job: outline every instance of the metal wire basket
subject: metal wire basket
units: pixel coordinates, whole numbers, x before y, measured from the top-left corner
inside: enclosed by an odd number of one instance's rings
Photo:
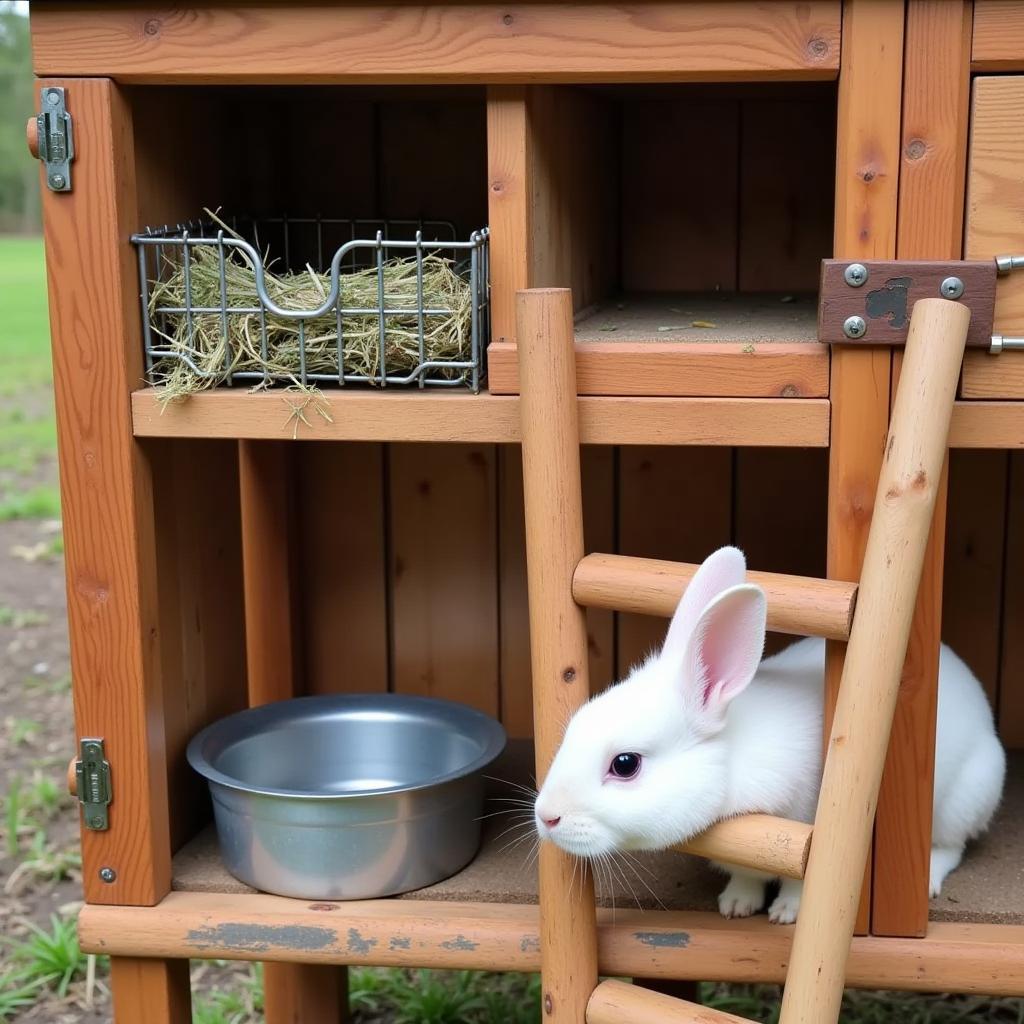
[[[489,323],[488,228],[473,232],[467,241],[459,240],[454,226],[448,222],[281,218],[232,220],[230,229],[205,221],[147,230],[131,236],[138,253],[146,373],[149,384],[167,383],[172,372],[187,375],[194,390],[243,382],[252,385],[406,385],[481,388]],[[311,288],[301,309],[285,304],[274,292],[283,272],[308,276]],[[424,283],[443,272],[446,290],[432,292]],[[196,283],[202,269],[205,288],[198,297]],[[445,339],[441,355],[435,346],[437,337]],[[334,252],[325,269],[324,255]]]

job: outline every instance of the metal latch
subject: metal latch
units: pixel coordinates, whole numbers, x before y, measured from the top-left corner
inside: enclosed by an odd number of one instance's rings
[[[112,798],[112,791],[110,765],[105,758],[103,738],[82,739],[80,746],[80,759],[75,763],[76,794],[82,807],[85,826],[91,830],[105,830],[109,827],[108,818],[108,807]]]
[[[36,119],[38,157],[45,165],[47,187],[54,192],[71,192],[71,174],[70,165],[75,156],[71,115],[67,112],[65,104],[65,89],[61,87],[46,87],[41,90],[41,110]]]

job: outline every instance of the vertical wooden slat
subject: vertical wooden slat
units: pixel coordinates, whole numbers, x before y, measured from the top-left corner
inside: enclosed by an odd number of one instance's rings
[[[491,714],[498,715],[498,621],[496,452],[494,446],[451,444],[426,445],[398,444],[391,447],[389,474],[390,499],[393,685],[396,692],[435,696],[463,702]]]
[[[1007,535],[1004,575],[1003,619],[1004,623],[999,696],[999,729],[1001,739],[1009,748],[1024,749],[1024,631],[1019,627],[1024,620],[1024,530],[1021,525],[1024,521],[1024,455],[1015,451],[1010,456],[1010,470],[1007,514],[1010,525]]]
[[[871,932],[880,935],[924,936],[927,927],[938,663],[940,643],[947,479],[944,471],[936,501],[934,522],[928,545],[878,807],[875,842]],[[906,27],[903,112],[897,256],[902,259],[935,259],[960,257],[964,204],[972,3],[958,0],[908,0]],[[894,380],[898,380],[902,358],[895,359]]]
[[[831,253],[833,236],[835,149],[835,95],[831,90],[809,98],[749,99],[740,103],[740,185],[738,249],[738,289],[742,291],[816,291],[820,274],[820,261]]]
[[[904,11],[902,0],[847,0],[844,7],[837,136],[835,255],[840,258],[892,259],[896,248],[896,208],[899,167]],[[830,393],[832,410],[828,510],[828,577],[855,581],[859,578],[888,422],[890,355],[886,349],[836,347],[831,354]],[[840,683],[845,647],[839,643],[828,644],[826,663],[826,730],[831,720]],[[856,927],[857,933],[867,931],[870,902],[869,866]]]
[[[301,647],[298,636],[297,600],[299,587],[293,499],[295,483],[294,446],[287,442],[239,441],[239,467],[249,703],[253,706],[301,695]],[[266,1024],[339,1024],[347,1018],[346,968],[274,963],[266,963],[264,974]]]
[[[950,456],[946,539],[943,578],[942,637],[967,663],[980,680],[992,706],[996,706],[1000,667],[1000,647],[1003,618],[1003,573],[1006,520],[1008,452],[953,450]]]
[[[736,240],[738,177],[738,102],[731,99],[699,100],[687,99],[625,101],[622,112],[622,284],[626,291],[734,290],[736,286]],[[713,159],[697,158],[695,150],[704,155],[713,154]]]
[[[499,446],[499,545],[501,718],[511,737],[530,737],[533,731],[533,716],[526,570],[521,449],[517,446]],[[584,515],[584,543],[587,551],[611,551],[614,547],[614,449],[602,446],[581,448]],[[614,679],[615,614],[598,609],[586,609],[590,677],[592,692],[600,691]]]
[[[630,447],[621,448],[619,479],[619,552],[628,555],[699,563],[715,549],[731,541],[732,455],[730,449],[710,448]],[[663,619],[624,614],[618,616],[618,675],[623,675],[651,650],[661,646],[667,626]]]
[[[298,598],[302,609],[300,624],[305,666],[304,693],[382,692],[388,689],[388,656],[384,484],[384,448],[377,443],[302,443],[299,452],[299,497],[295,526],[302,567]]]
[[[151,906],[165,895],[170,885],[167,773],[158,646],[157,581],[150,458],[133,439],[128,397],[142,376],[136,257],[128,238],[135,228],[136,198],[131,110],[123,93],[108,79],[59,79],[38,84],[66,87],[68,108],[75,121],[77,159],[74,165],[74,191],[65,194],[42,191],[49,291],[72,670],[77,736],[104,736],[117,794],[107,831],[82,830],[83,881],[87,901]],[[116,870],[116,881],[107,885],[98,878],[102,866]]]
[[[520,293],[517,306],[517,340],[522,394],[523,462],[535,724],[537,781],[540,785],[559,744],[566,719],[589,697],[586,620],[570,593],[573,572],[584,552],[571,293],[553,289]],[[544,1019],[555,1024],[581,1024],[585,1017],[587,1002],[597,983],[597,937],[593,884],[589,869],[550,843],[542,843],[539,859],[540,925]]]
[[[175,851],[208,822],[207,784],[188,764],[184,752],[192,736],[208,723],[247,706],[246,667],[239,518],[233,511],[239,508],[237,445],[230,441],[173,440],[152,446],[158,568],[161,667],[164,684],[164,717],[167,748],[171,839]],[[222,511],[211,517],[210,508]]]
[[[189,962],[185,960],[171,960],[115,957],[110,960],[113,1003],[113,1024],[138,1024],[143,1021],[147,1024],[191,1024],[192,1018],[189,970]]]
[[[488,213],[490,230],[491,310],[491,337],[493,341],[506,342],[515,340],[515,295],[518,290],[529,286],[529,255],[531,231],[531,180],[529,171],[531,152],[526,100],[527,86],[490,86],[487,91]]]
[[[758,570],[780,572],[816,578],[825,576],[828,455],[826,450],[800,449],[740,449],[736,451],[733,542],[745,552],[749,566]],[[764,651],[768,656],[791,645],[795,637],[769,633]]]

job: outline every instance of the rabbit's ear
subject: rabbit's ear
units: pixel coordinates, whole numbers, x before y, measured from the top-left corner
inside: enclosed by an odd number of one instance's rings
[[[670,658],[681,658],[686,650],[686,646],[703,612],[716,597],[725,591],[744,583],[746,568],[745,558],[741,551],[734,547],[723,547],[711,554],[702,564],[682,595],[670,625],[662,651]]]
[[[752,680],[760,662],[764,647],[766,624],[766,599],[762,590],[755,585],[745,584],[730,589],[721,594],[708,605],[698,620],[689,639],[682,665],[684,698],[697,715],[709,716],[714,720],[720,719],[730,702],[742,692]]]

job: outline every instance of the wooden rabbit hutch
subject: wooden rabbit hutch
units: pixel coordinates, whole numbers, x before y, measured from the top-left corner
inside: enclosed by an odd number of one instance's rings
[[[102,739],[114,789],[107,828],[83,827],[84,947],[112,954],[116,1021],[189,1021],[188,957],[266,960],[268,1022],[341,1020],[347,964],[539,970],[542,957],[535,876],[489,830],[478,858],[454,879],[395,900],[311,904],[247,890],[220,866],[204,787],[185,762],[185,745],[201,726],[247,705],[305,693],[380,691],[445,696],[497,715],[517,742],[533,735],[515,314],[518,289],[559,285],[573,288],[587,550],[692,562],[733,541],[759,571],[857,581],[901,355],[889,345],[821,343],[816,300],[821,260],[979,260],[1024,253],[1024,1],[857,0],[588,3],[218,3],[178,5],[33,0],[33,52],[41,95],[56,88],[73,122],[74,160],[43,171],[77,735]],[[953,416],[948,473],[932,531],[848,971],[851,986],[1024,994],[1024,763],[1012,751],[1024,745],[1024,350],[1024,273],[1000,279],[994,327],[1003,351],[969,351]],[[217,387],[165,406],[146,379],[136,233],[199,217],[205,207],[317,225],[336,220],[448,222],[459,239],[489,227],[488,373],[478,394],[470,388],[322,386],[312,406],[277,388]],[[637,978],[782,981],[793,931],[761,916],[726,922],[714,910],[715,878],[703,863],[669,853],[655,859],[655,894],[600,893],[599,970]],[[937,645],[941,633],[984,680],[1012,758],[1006,798],[995,825],[931,904],[927,892]],[[664,620],[593,608],[588,614],[591,686],[605,686],[662,636]],[[844,644],[833,638],[826,679],[837,689]]]

